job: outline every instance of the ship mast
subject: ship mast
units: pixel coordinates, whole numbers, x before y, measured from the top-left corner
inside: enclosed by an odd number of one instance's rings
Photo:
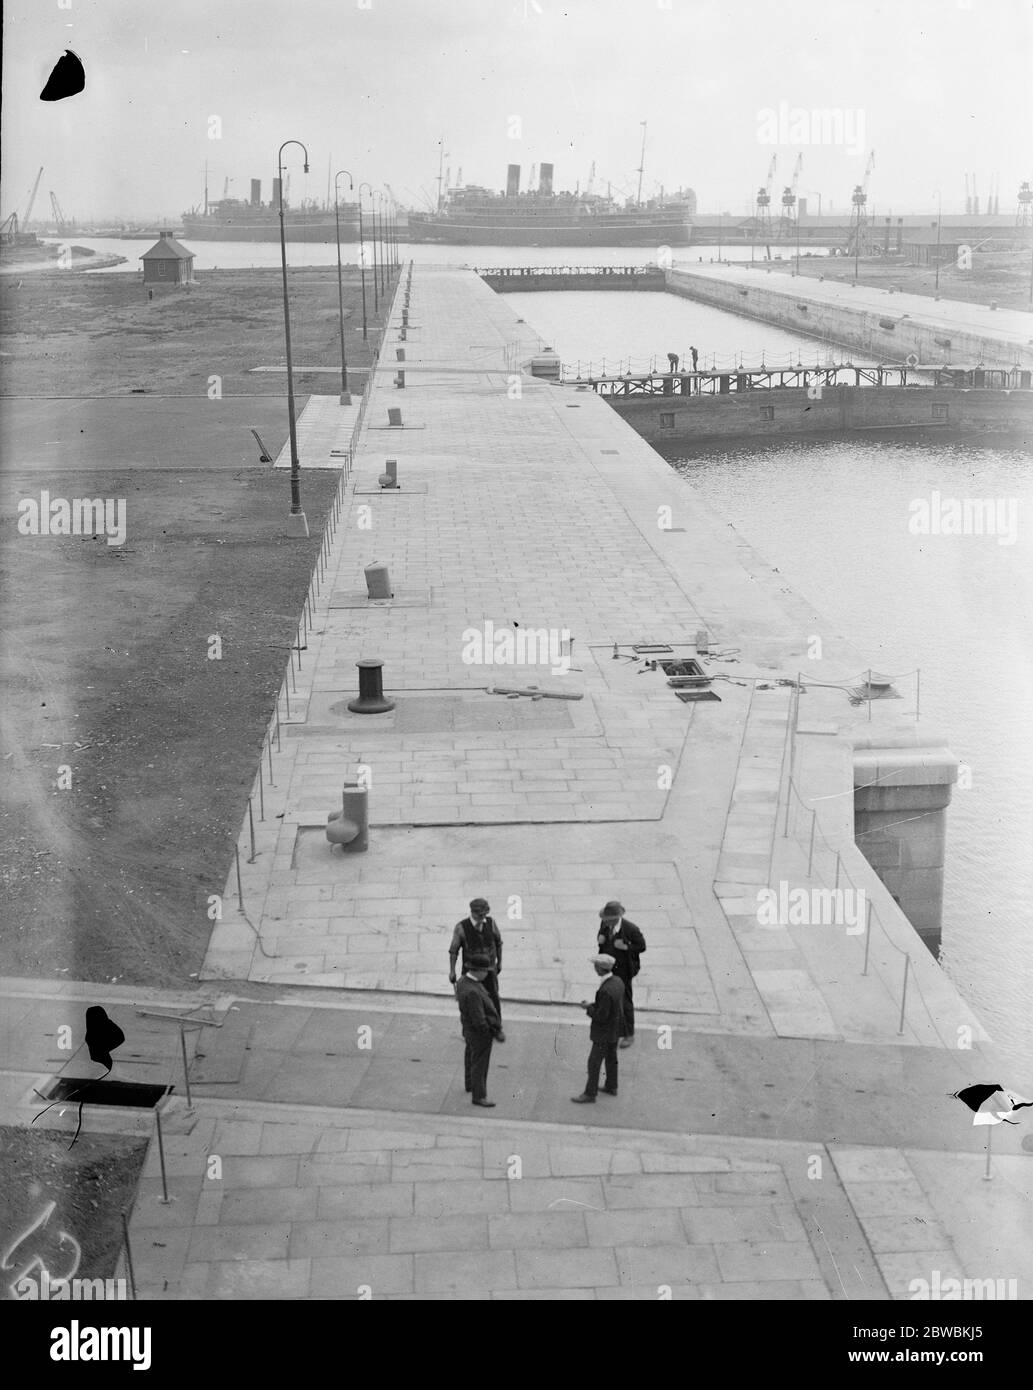
[[[637,171],[639,176],[638,182],[637,205],[641,207],[641,199],[644,168],[644,157],[646,142],[646,136],[647,122],[642,120],[641,124],[643,129],[642,143],[640,157],[640,164]]]
[[[444,150],[444,137],[440,137],[439,144],[440,153],[439,158],[439,172],[437,180],[438,184],[438,201],[437,205],[439,213],[441,211],[443,204],[442,188],[443,178],[443,169],[445,153]]]

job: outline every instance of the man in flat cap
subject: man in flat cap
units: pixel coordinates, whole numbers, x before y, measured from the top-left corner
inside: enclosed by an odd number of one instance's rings
[[[487,1100],[486,1083],[493,1041],[501,1034],[499,1017],[485,986],[489,963],[487,955],[470,954],[466,959],[462,976],[456,989],[465,1045],[464,1067],[466,1091],[472,1095],[472,1105],[492,1109],[496,1103]]]
[[[632,1045],[635,1028],[632,981],[639,972],[641,955],[647,948],[642,932],[636,925],[624,917],[624,907],[619,901],[611,900],[600,911],[600,924],[597,936],[598,953],[614,957],[614,975],[624,984],[624,1020],[619,1046],[623,1048]]]
[[[499,1042],[505,1042],[505,1036],[501,1029],[501,1008],[498,979],[502,963],[502,937],[494,920],[489,914],[489,903],[484,897],[478,897],[470,901],[470,916],[456,924],[449,950],[450,965],[449,982],[456,985],[456,963],[458,954],[462,950],[464,971],[470,954],[487,957],[488,967],[484,983],[499,1019]]]
[[[623,983],[614,973],[614,958],[606,953],[589,958],[600,981],[593,1004],[582,1004],[591,1019],[590,1030],[591,1048],[588,1060],[586,1087],[583,1093],[571,1098],[576,1103],[595,1103],[599,1087],[600,1069],[605,1061],[605,1079],[604,1094],[616,1096],[618,1092],[618,1042],[623,1022],[625,992]]]

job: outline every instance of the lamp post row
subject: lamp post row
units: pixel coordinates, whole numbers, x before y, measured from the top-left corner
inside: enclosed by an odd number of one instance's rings
[[[301,141],[287,140],[280,146],[277,159],[283,305],[287,379],[291,501],[287,524],[287,536],[306,539],[309,534],[307,520],[301,506],[300,483],[300,459],[298,450],[287,270],[283,162],[283,151],[288,145],[297,144],[304,154],[303,171],[310,172],[307,147]],[[364,343],[368,336],[365,272],[365,248],[362,201],[362,188],[369,188],[373,226],[373,268],[374,312],[378,312],[380,292],[386,295],[389,264],[392,270],[398,266],[397,231],[393,200],[389,201],[366,181],[359,185],[358,211],[359,225],[359,253]],[[334,179],[334,198],[341,363],[341,381],[340,404],[351,404],[345,340],[339,206],[339,180],[343,176],[348,178],[350,192],[354,187],[351,172],[340,169]],[[376,202],[379,198],[382,204],[378,225]],[[377,253],[378,241],[380,246],[379,267]]]

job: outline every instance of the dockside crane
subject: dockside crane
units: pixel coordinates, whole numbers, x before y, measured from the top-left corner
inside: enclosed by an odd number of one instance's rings
[[[28,230],[36,197],[43,171],[43,167],[41,166],[36,176],[29,199],[25,215],[21,224],[24,230]]]
[[[767,171],[765,182],[757,190],[755,202],[754,231],[754,242],[758,237],[764,244],[769,243],[772,237],[772,224],[770,208],[771,200],[771,190],[777,165],[777,154],[773,154]],[[770,247],[767,245],[767,254],[770,259]]]
[[[792,183],[784,188],[781,199],[782,211],[779,222],[778,233],[780,238],[784,236],[791,237],[795,232],[798,214],[797,199],[797,189],[802,167],[803,159],[802,151],[797,157],[792,177]]]
[[[64,215],[54,191],[50,191],[49,195],[52,213],[56,229],[59,236],[64,236],[68,227],[68,222]]]
[[[856,185],[851,196],[851,202],[854,209],[854,218],[850,241],[847,248],[848,254],[853,253],[855,258],[855,281],[857,273],[857,260],[861,254],[872,255],[874,248],[871,233],[870,221],[867,210],[868,188],[871,174],[874,167],[874,149],[869,154],[862,182]]]
[[[1028,229],[1033,228],[1033,186],[1029,180],[1024,180],[1018,189],[1016,217],[1015,224],[1016,228]]]

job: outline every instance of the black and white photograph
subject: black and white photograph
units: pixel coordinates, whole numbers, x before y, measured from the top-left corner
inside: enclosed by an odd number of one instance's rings
[[[743,1369],[768,1369],[776,1339],[808,1335],[788,1372],[914,1363],[1019,1367],[1023,1303],[1033,1298],[1033,25],[1030,0],[294,0],[11,0],[4,8],[0,299],[0,1301],[17,1303],[36,1369],[95,1363],[181,1378],[193,1335],[215,1338],[202,1366],[260,1372],[265,1302],[300,1373],[308,1326],[367,1326],[327,1303],[670,1302],[733,1304],[706,1319]]]

